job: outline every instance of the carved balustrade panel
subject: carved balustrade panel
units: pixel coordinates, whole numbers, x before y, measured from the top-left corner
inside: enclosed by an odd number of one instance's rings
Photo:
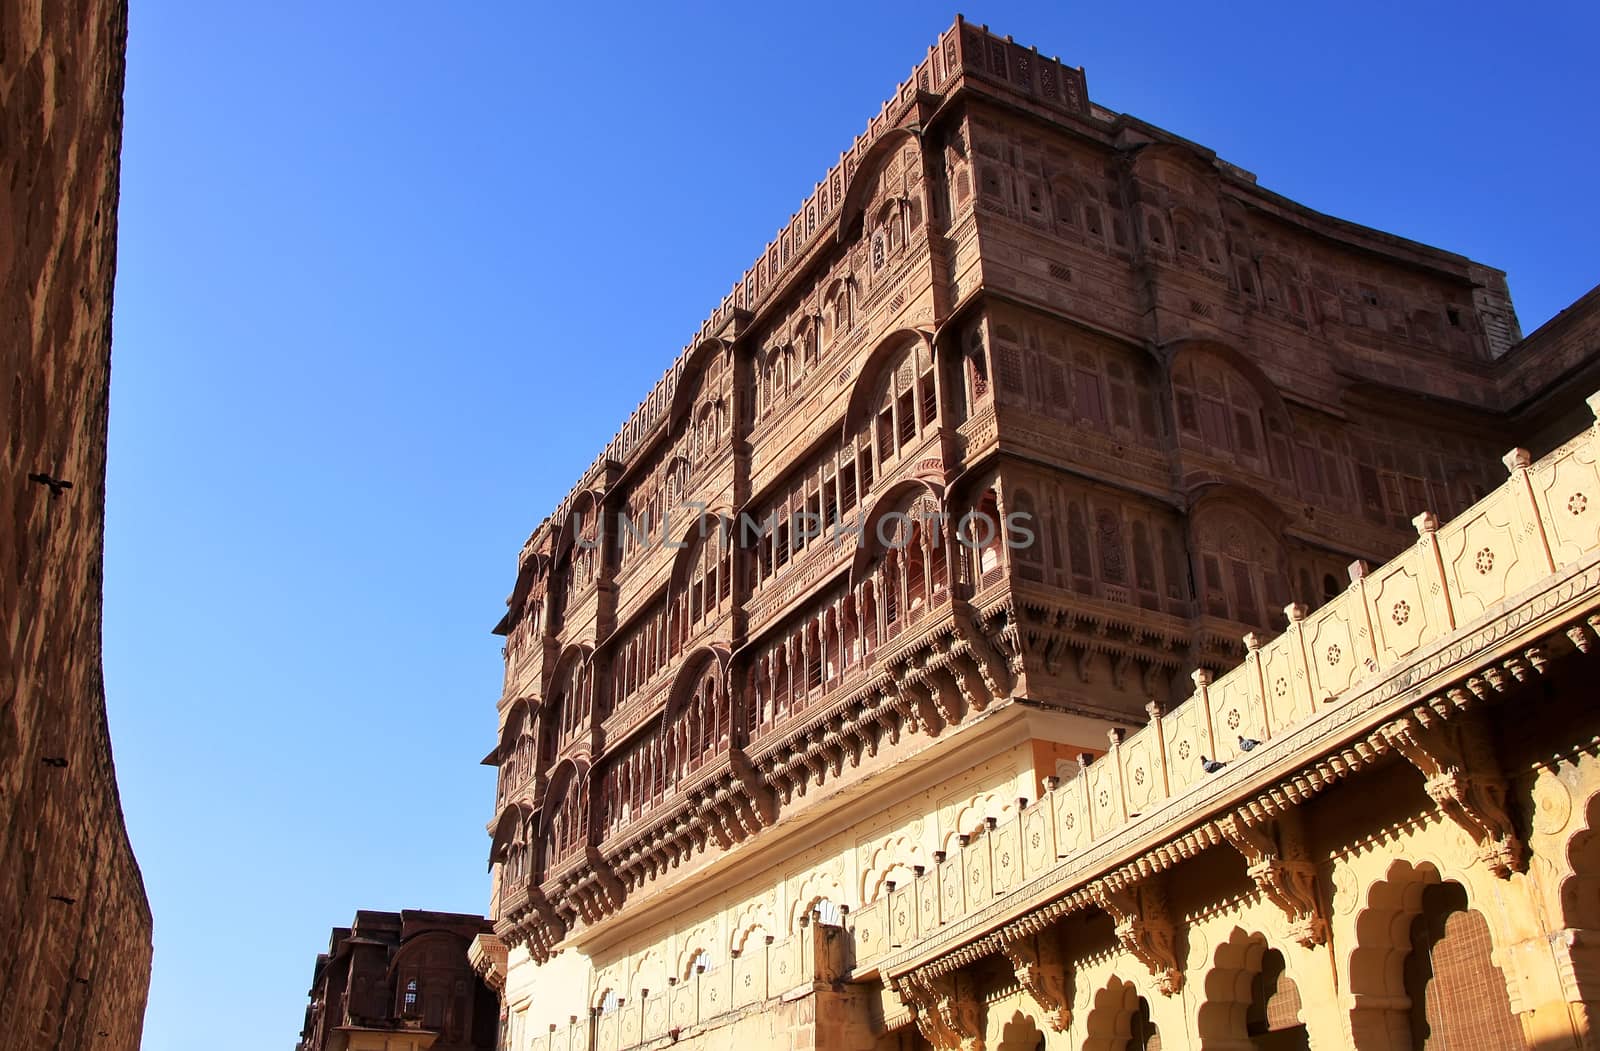
[[[1000,823],[987,838],[992,840],[990,854],[992,875],[991,880],[992,894],[997,896],[1007,892],[1020,885],[1023,877],[1022,860],[1021,815],[1013,815]]]
[[[1537,519],[1543,525],[1543,537],[1548,544],[1554,565],[1567,566],[1581,560],[1600,545],[1600,466],[1597,462],[1596,444],[1591,434],[1585,434],[1561,447],[1541,460],[1528,474],[1528,483],[1536,501]],[[1508,594],[1517,590],[1508,586]]]
[[[939,918],[941,923],[950,923],[964,914],[966,910],[966,891],[962,865],[962,851],[957,850],[937,865],[937,878],[940,902],[939,907]]]
[[[616,1013],[600,1015],[597,1021],[595,1045],[598,1051],[616,1051],[625,1046],[621,1041],[620,1032],[620,1016]]]
[[[1397,663],[1418,649],[1425,640],[1444,634],[1446,629],[1441,617],[1430,608],[1435,606],[1428,593],[1431,587],[1440,587],[1431,550],[1416,544],[1361,581],[1367,598],[1376,662],[1370,669]],[[1357,635],[1361,631],[1358,620]]]
[[[1247,662],[1236,670],[1247,674],[1228,674],[1210,684],[1204,695],[1207,699],[1213,749],[1205,753],[1212,759],[1225,762],[1233,760],[1241,753],[1239,738],[1262,740],[1268,737],[1264,717],[1263,704],[1259,694],[1259,675],[1248,657]]]
[[[684,1029],[697,1023],[699,1019],[699,1004],[697,975],[690,978],[671,987],[668,998],[668,1010],[669,1028]]]
[[[931,932],[936,929],[941,921],[940,914],[940,897],[938,883],[938,869],[929,869],[914,881],[918,918],[918,930]]]
[[[1116,768],[1114,762],[1096,761],[1080,774],[1078,780],[1082,780],[1089,800],[1090,824],[1090,836],[1097,839],[1120,827],[1126,819],[1122,803]]]
[[[1376,666],[1365,621],[1364,600],[1358,583],[1308,617],[1304,629],[1314,694],[1318,701],[1337,696],[1368,671],[1366,664]],[[1365,644],[1357,646],[1358,636]]]
[[[619,1040],[618,1047],[624,1048],[636,1045],[644,1041],[642,1029],[643,1019],[643,1008],[638,1004],[630,1001],[624,1005],[618,1013],[619,1020],[618,1025]]]
[[[1276,736],[1310,716],[1314,709],[1306,665],[1302,622],[1294,622],[1285,632],[1263,646],[1259,652],[1264,690],[1266,697],[1270,734]]]
[[[1024,867],[1024,878],[1031,879],[1053,867],[1057,859],[1050,806],[1037,803],[1026,810],[1021,819],[1022,856]]]
[[[914,944],[920,936],[917,889],[914,882],[910,885],[897,887],[887,896],[890,938],[893,947],[902,947]]]
[[[1062,784],[1048,796],[1053,807],[1057,852],[1058,856],[1070,856],[1087,846],[1090,840],[1090,826],[1086,805],[1086,795],[1077,778],[1072,778]]]
[[[903,943],[890,937],[890,910],[886,896],[862,907],[852,914],[853,937],[858,967],[864,961],[875,959],[893,948],[903,947]]]
[[[1213,748],[1209,722],[1205,717],[1203,706],[1190,700],[1162,717],[1161,726],[1165,741],[1166,768],[1169,795],[1178,795],[1205,775],[1201,765],[1203,756],[1209,758]]]
[[[768,968],[769,946],[758,945],[747,949],[732,963],[732,1003],[734,1007],[741,1007],[764,1000],[769,995],[768,982]]]
[[[1540,507],[1530,502],[1527,482],[1518,474],[1439,530],[1437,542],[1455,618],[1461,624],[1476,618],[1503,599],[1520,592],[1548,574],[1552,567],[1545,548],[1544,535],[1549,535],[1551,546],[1559,551],[1572,549],[1552,534],[1567,524],[1562,519],[1574,520],[1566,505],[1579,510],[1579,518],[1588,511],[1584,483],[1570,481],[1572,472],[1546,469],[1547,497],[1567,486],[1571,491],[1559,498],[1555,508],[1543,508],[1557,529],[1544,529],[1540,523]],[[1586,491],[1592,494],[1600,490],[1590,469]],[[1569,476],[1557,482],[1557,475]]]
[[[651,991],[645,998],[643,1009],[642,1038],[646,1041],[658,1039],[666,1036],[669,1028],[670,1010],[669,1000],[670,994],[669,990]]]
[[[773,945],[769,957],[769,983],[770,995],[775,995],[792,988],[809,979],[803,975],[801,946],[799,938],[792,937]]]
[[[992,836],[982,835],[971,841],[957,852],[962,876],[965,882],[965,904],[967,910],[982,908],[993,897],[992,886]]]
[[[1117,750],[1117,754],[1128,816],[1141,814],[1165,796],[1165,774],[1162,768],[1160,732],[1159,723],[1143,728],[1121,743]]]

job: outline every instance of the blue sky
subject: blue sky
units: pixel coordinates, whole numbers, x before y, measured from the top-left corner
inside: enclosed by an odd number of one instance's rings
[[[524,539],[955,12],[924,3],[565,6],[387,3],[192,5],[132,0],[112,392],[105,638],[108,701],[124,806],[155,914],[156,958],[144,1045],[150,1049],[285,1048],[296,1038],[315,954],[358,907],[484,910],[492,772],[476,764],[492,743],[501,672],[496,622]],[[1257,173],[1262,184],[1318,209],[1469,255],[1506,270],[1527,332],[1600,280],[1593,242],[1600,225],[1593,4],[1377,4],[1068,4],[969,4],[966,16],[1085,68],[1094,100],[1168,128]]]

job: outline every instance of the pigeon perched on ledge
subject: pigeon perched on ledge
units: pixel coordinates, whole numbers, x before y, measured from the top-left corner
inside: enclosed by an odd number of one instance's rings
[[[1238,740],[1239,747],[1242,752],[1249,752],[1262,743],[1258,740],[1239,735]]]
[[[1227,764],[1226,762],[1213,760],[1203,755],[1200,757],[1202,769],[1207,773],[1212,774],[1216,773],[1224,768]]]

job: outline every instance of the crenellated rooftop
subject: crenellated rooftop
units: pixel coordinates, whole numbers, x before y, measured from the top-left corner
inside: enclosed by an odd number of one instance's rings
[[[534,529],[534,536],[548,524],[562,520],[571,502],[607,461],[627,465],[635,450],[642,447],[666,418],[690,352],[721,329],[737,310],[756,311],[776,294],[834,228],[853,175],[868,152],[886,132],[896,127],[905,110],[920,96],[942,97],[954,78],[964,73],[1003,85],[1055,110],[1081,116],[1090,112],[1084,71],[989,31],[987,26],[970,26],[959,14],[853,141],[710,314],[669,367],[555,509]]]

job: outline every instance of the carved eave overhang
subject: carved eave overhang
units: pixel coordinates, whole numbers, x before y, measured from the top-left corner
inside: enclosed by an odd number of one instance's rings
[[[1130,661],[1149,670],[1176,671],[1186,662],[1191,637],[1188,622],[1161,612],[1089,598],[1051,586],[1021,581],[1013,583],[1014,615],[1008,615],[1005,631],[1010,632],[1026,654],[1042,656],[1048,669],[1069,656],[1090,653],[1104,654],[1115,661]],[[987,620],[1004,607],[1004,599],[990,602],[984,614]]]
[[[726,851],[777,821],[778,807],[876,756],[883,742],[897,743],[905,733],[937,734],[976,715],[1007,695],[1009,680],[1003,657],[971,627],[969,608],[958,599],[944,607],[934,607],[889,650],[881,651],[860,685],[828,704],[777,727],[751,754],[731,749],[684,781],[667,801],[546,875],[541,896],[567,923],[593,924],[620,909],[627,894],[641,890],[658,876],[711,850]]]
[[[627,891],[642,889],[650,880],[712,848],[726,850],[774,822],[777,813],[770,794],[740,753],[735,750],[678,795],[677,799],[602,843],[602,850]]]
[[[1506,809],[1503,776],[1482,758],[1478,707],[1547,673],[1554,662],[1600,649],[1600,613],[1593,612],[1600,587],[1600,564],[1589,563],[1465,637],[1454,637],[1361,688],[1363,695],[1264,744],[1199,785],[1176,813],[1158,809],[969,915],[945,926],[918,946],[882,959],[855,973],[857,980],[877,973],[896,983],[909,974],[945,975],[1047,928],[1072,913],[1095,907],[1113,915],[1123,946],[1147,964],[1160,985],[1174,992],[1182,977],[1164,934],[1165,917],[1144,894],[1172,867],[1217,846],[1240,851],[1258,893],[1284,911],[1292,937],[1310,946],[1326,939],[1326,923],[1293,835],[1297,807],[1334,785],[1382,761],[1398,758],[1417,766],[1440,816],[1457,824],[1478,846],[1480,860],[1502,878],[1519,869],[1526,854]],[[1197,823],[1182,826],[1183,817],[1204,815]],[[1179,832],[1162,831],[1177,818]]]
[[[524,946],[536,962],[544,963],[567,934],[567,926],[548,899],[540,889],[523,884],[502,893],[500,904],[500,915],[495,924],[495,933],[509,947]]]

